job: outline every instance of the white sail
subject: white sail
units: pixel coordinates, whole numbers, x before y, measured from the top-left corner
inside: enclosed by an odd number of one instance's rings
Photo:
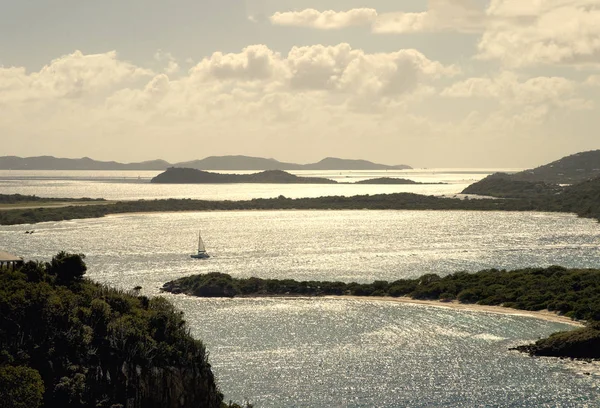
[[[198,253],[202,253],[207,251],[206,250],[205,246],[199,231]]]

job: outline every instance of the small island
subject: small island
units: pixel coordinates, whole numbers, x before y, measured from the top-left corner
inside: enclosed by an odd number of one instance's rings
[[[568,269],[558,266],[551,266],[546,268],[529,268],[510,271],[493,269],[485,270],[475,273],[459,272],[442,277],[435,274],[427,274],[415,279],[401,279],[393,282],[379,281],[364,284],[358,283],[307,281],[301,282],[291,279],[234,278],[228,274],[216,273],[196,275],[165,283],[162,290],[167,292],[202,297],[322,296],[389,297],[395,298],[404,297],[419,300],[432,300],[503,307],[529,311],[551,311],[579,321],[587,321],[589,326],[574,331],[558,333],[533,345],[522,346],[515,349],[535,355],[563,357],[582,359],[600,359],[600,269]]]
[[[444,183],[421,183],[402,178],[394,178],[386,177],[364,180],[359,181],[355,183],[340,183],[331,179],[320,177],[311,177],[297,176],[282,170],[269,170],[257,173],[249,174],[227,174],[211,172],[189,168],[171,167],[151,180],[151,183],[160,184],[218,184],[241,183],[285,184],[349,184],[402,185],[409,184],[413,185],[436,184],[446,184]]]
[[[160,184],[216,184],[239,183],[255,183],[278,184],[336,184],[336,181],[324,178],[312,177],[301,177],[279,170],[269,170],[258,173],[250,174],[225,174],[209,172],[190,168],[181,168],[171,167],[151,180],[151,183]]]
[[[384,177],[380,178],[362,180],[352,184],[363,184],[384,185],[443,185],[448,184],[443,182],[433,183],[424,183],[402,178],[397,178]]]

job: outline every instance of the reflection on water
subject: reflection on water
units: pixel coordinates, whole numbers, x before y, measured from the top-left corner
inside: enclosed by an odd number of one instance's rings
[[[85,197],[115,200],[150,199],[159,198],[189,198],[213,200],[245,200],[255,198],[272,198],[281,195],[291,198],[314,197],[340,195],[351,196],[363,194],[384,194],[404,192],[429,195],[453,195],[459,193],[469,185],[497,170],[491,169],[418,169],[420,170],[386,171],[299,171],[290,172],[300,176],[321,177],[333,179],[341,183],[354,183],[361,180],[383,177],[405,178],[424,183],[448,183],[444,185],[351,185],[347,184],[331,185],[251,184],[173,185],[158,185],[149,183],[150,179],[161,172],[157,171],[20,171],[0,170],[0,190],[5,194],[15,194],[36,195],[42,197],[61,197],[76,198]],[[256,173],[246,171],[222,173]]]
[[[600,226],[596,221],[563,214],[444,211],[240,211],[230,212],[168,213],[158,214],[129,214],[96,219],[1,227],[0,236],[6,244],[5,249],[25,256],[46,259],[61,249],[85,253],[94,278],[128,288],[140,285],[154,290],[169,279],[196,273],[218,271],[237,276],[256,276],[264,278],[293,278],[301,280],[336,280],[365,282],[377,279],[391,280],[431,273],[445,274],[461,270],[475,271],[487,268],[512,269],[527,266],[546,266],[556,264],[572,267],[596,267],[600,258]],[[197,249],[197,229],[201,229],[211,259],[199,263],[188,256]],[[36,229],[35,235],[23,234],[28,229]]]
[[[537,359],[506,351],[510,346],[532,340],[568,326],[524,317],[496,315],[381,302],[332,299],[262,299],[210,300],[168,295],[184,312],[194,334],[205,341],[222,390],[227,397],[240,401],[246,398],[262,407],[416,407],[531,406],[564,407],[599,406],[598,378],[574,375],[559,362]],[[98,281],[129,289],[139,285],[145,295],[155,295],[165,281],[196,273],[217,271],[239,276],[352,281],[392,280],[432,272],[443,274],[455,271],[557,264],[576,267],[596,267],[599,262],[600,225],[594,221],[563,214],[532,213],[409,211],[249,211],[230,212],[131,214],[95,219],[0,227],[0,247],[26,257],[46,260],[61,249],[88,254],[89,276]],[[206,261],[191,260],[200,227],[212,258]],[[35,234],[23,233],[34,228]]]

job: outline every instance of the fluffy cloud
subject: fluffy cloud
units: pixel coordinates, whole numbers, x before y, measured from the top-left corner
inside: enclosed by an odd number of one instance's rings
[[[391,13],[381,14],[373,26],[374,33],[404,33],[427,32],[455,31],[469,33],[475,33],[479,32],[483,29],[486,19],[484,9],[472,0],[429,0],[428,5],[428,10],[424,12],[414,13]]]
[[[470,78],[464,81],[458,82],[443,90],[440,95],[453,98],[483,98],[497,101],[505,110],[518,112],[518,114],[535,113],[535,117],[540,120],[549,113],[551,108],[564,108],[572,110],[585,110],[594,108],[593,102],[583,99],[577,95],[579,84],[574,81],[560,77],[536,77],[523,80],[513,72],[505,72],[495,77],[488,77]]]
[[[238,53],[216,53],[202,60],[187,72],[169,75],[161,69],[154,73],[119,59],[114,53],[87,55],[76,53],[57,59],[38,71],[29,73],[18,67],[0,69],[0,133],[13,154],[52,154],[72,156],[92,155],[100,159],[139,160],[157,157],[173,160],[191,159],[211,154],[233,154],[270,155],[283,160],[312,161],[333,154],[348,157],[364,157],[391,163],[406,162],[417,165],[456,165],[455,160],[464,159],[463,165],[488,165],[490,156],[483,154],[490,149],[506,149],[518,143],[520,135],[526,134],[534,147],[555,131],[558,118],[572,114],[588,125],[592,113],[573,110],[592,106],[577,94],[583,91],[589,98],[599,89],[588,86],[597,79],[592,75],[587,83],[552,77],[530,77],[507,73],[492,77],[472,78],[448,85],[458,72],[457,68],[430,59],[418,51],[409,49],[386,53],[369,53],[346,44],[333,46],[318,45],[292,48],[288,53],[277,53],[263,45],[250,46]],[[583,126],[577,135],[587,135],[594,126]],[[468,155],[463,147],[466,143],[473,147]],[[79,89],[68,81],[79,79]],[[34,85],[42,81],[46,86]]]
[[[457,73],[457,68],[453,66],[445,66],[439,62],[430,60],[421,53],[411,49],[388,53],[368,54],[347,44],[340,44],[336,46],[326,46],[320,45],[301,47],[293,47],[286,56],[274,52],[263,45],[251,46],[236,54],[226,54],[216,53],[202,61],[191,70],[191,76],[205,82],[214,80],[244,82],[264,82],[258,85],[262,90],[267,86],[281,90],[300,92],[315,91],[325,91],[333,93],[343,93],[361,96],[393,97],[411,92],[421,84],[446,76],[451,76]]]
[[[493,0],[487,11],[490,21],[479,43],[479,58],[489,60],[498,60],[507,66],[518,67],[546,64],[600,65],[600,0],[540,0],[533,2],[522,2],[515,0]]]
[[[79,98],[94,93],[105,91],[116,85],[129,81],[133,81],[151,75],[151,71],[117,59],[117,55],[115,51],[102,54],[95,54],[85,55],[79,51],[75,51],[74,53],[57,58],[37,72],[29,74],[22,68],[0,68],[0,102],[14,102],[58,98]]]
[[[483,9],[473,0],[429,0],[427,11],[415,13],[378,13],[375,9],[367,8],[358,8],[345,11],[320,11],[313,9],[306,9],[301,11],[277,12],[270,17],[271,23],[276,25],[306,27],[325,30],[340,29],[355,26],[371,26],[374,33],[403,33],[453,31],[466,32],[478,32],[482,30],[486,17]]]
[[[283,12],[277,12],[270,17],[271,24],[285,26],[308,27],[326,30],[339,29],[354,26],[360,26],[369,25],[375,21],[377,17],[377,11],[369,8],[360,8],[358,9],[352,9],[348,11],[336,11],[330,10],[322,12],[314,9],[306,9],[301,11]]]

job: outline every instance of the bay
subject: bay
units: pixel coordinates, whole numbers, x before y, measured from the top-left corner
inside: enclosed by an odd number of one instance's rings
[[[204,299],[164,294],[184,312],[193,335],[205,341],[222,391],[227,397],[239,401],[247,399],[260,407],[524,407],[590,407],[600,405],[600,377],[577,374],[590,369],[551,359],[533,359],[507,349],[568,328],[570,325],[527,317],[367,300],[339,299]],[[89,278],[127,290],[139,285],[146,296],[160,295],[160,288],[165,281],[192,274],[218,271],[241,277],[283,278],[369,282],[377,279],[391,280],[431,273],[443,275],[460,270],[475,271],[486,268],[510,269],[532,266],[598,267],[600,256],[600,224],[568,214],[443,211],[252,211],[188,213],[128,214],[95,219],[0,227],[0,248],[30,259],[48,260],[60,250],[85,253]],[[281,194],[291,197],[368,194],[409,191],[427,194],[457,195],[466,185],[489,174],[491,170],[420,170],[405,178],[450,183],[445,186],[319,186],[267,185],[161,186],[148,183],[155,174],[68,172],[0,172],[0,192],[55,197],[102,197],[112,199],[166,198],[241,199],[276,197]],[[213,258],[199,262],[188,257],[195,249],[199,228]],[[310,173],[340,179],[374,178],[372,173]]]
[[[496,171],[514,171],[518,169],[416,169],[399,171],[297,171],[289,172],[299,176],[328,178],[343,183],[354,183],[358,181],[382,177],[405,178],[423,183],[447,183],[430,185],[371,185],[349,184],[328,185],[268,184],[209,184],[193,185],[150,184],[150,179],[160,173],[159,171],[50,171],[0,170],[0,193],[7,194],[37,195],[41,197],[90,198],[104,198],[110,200],[131,200],[144,199],[187,198],[213,200],[246,200],[254,198],[272,198],[281,195],[291,198],[316,197],[338,195],[351,196],[365,194],[386,194],[404,192],[429,195],[457,195],[469,185]],[[232,173],[243,174],[256,173],[249,171],[222,171],[221,173]]]

